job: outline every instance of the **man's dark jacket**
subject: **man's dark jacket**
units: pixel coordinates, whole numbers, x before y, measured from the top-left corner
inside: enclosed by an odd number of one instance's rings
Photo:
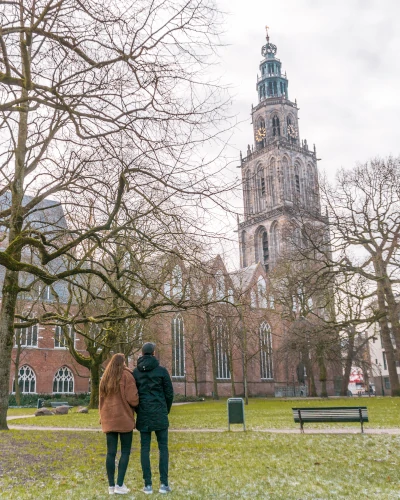
[[[160,366],[158,360],[152,355],[146,354],[138,358],[137,367],[133,372],[139,395],[139,405],[136,409],[137,413],[136,429],[146,432],[160,430],[168,428],[169,424],[168,417],[173,400],[173,388],[170,376],[166,368]]]

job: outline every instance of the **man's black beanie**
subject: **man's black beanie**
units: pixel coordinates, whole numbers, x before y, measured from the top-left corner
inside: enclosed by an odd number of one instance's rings
[[[142,353],[143,355],[148,354],[152,355],[154,353],[155,349],[155,344],[150,342],[146,342],[142,347]]]

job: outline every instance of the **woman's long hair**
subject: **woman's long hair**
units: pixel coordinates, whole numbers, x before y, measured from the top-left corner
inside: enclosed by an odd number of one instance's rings
[[[119,388],[119,384],[122,376],[125,365],[125,358],[124,354],[118,353],[114,354],[106,368],[100,382],[100,396],[103,397],[118,392]]]

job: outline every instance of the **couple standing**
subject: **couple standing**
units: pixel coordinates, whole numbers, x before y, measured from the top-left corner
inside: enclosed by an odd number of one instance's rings
[[[129,461],[133,431],[135,424],[133,408],[137,414],[136,428],[140,431],[141,443],[141,464],[143,473],[144,485],[143,492],[147,494],[153,493],[150,460],[151,433],[154,431],[157,437],[159,452],[160,493],[167,493],[171,491],[168,482],[168,417],[173,399],[173,389],[171,379],[166,369],[160,366],[158,361],[155,357],[155,345],[151,343],[145,343],[142,348],[142,356],[138,358],[137,366],[132,373],[126,366],[124,354],[115,354],[110,361],[106,368],[100,383],[100,417],[102,429],[106,434],[107,442],[107,451],[106,466],[110,494],[125,494],[130,491],[124,484],[124,479]],[[115,485],[115,460],[119,438],[121,443],[121,455],[118,466],[118,477]]]

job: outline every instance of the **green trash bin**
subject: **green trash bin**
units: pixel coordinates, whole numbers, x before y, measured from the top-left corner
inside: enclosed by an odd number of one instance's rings
[[[242,398],[229,398],[227,401],[228,423],[228,431],[230,431],[230,424],[243,424],[243,430],[246,430],[245,424],[244,401]]]

